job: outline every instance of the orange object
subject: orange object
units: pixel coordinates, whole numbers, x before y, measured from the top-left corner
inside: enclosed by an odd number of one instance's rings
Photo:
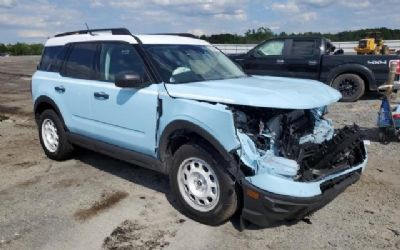
[[[258,192],[248,189],[246,190],[246,194],[250,197],[254,199],[259,199],[260,194]]]

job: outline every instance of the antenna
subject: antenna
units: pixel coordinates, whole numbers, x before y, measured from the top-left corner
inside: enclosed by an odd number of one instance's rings
[[[85,21],[85,25],[89,34],[93,36],[92,32],[91,32],[87,23]]]

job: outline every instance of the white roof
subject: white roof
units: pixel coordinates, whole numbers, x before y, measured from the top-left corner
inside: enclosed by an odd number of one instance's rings
[[[209,43],[203,40],[189,37],[186,37],[174,35],[137,35],[137,37],[141,40],[143,44],[177,44],[198,45],[210,45]]]
[[[136,44],[138,43],[134,37],[129,35],[122,35],[100,34],[91,35],[89,34],[78,34],[74,35],[69,35],[58,37],[54,37],[47,40],[45,46],[59,46],[75,42],[100,41],[122,41],[127,42],[131,44]],[[210,45],[209,43],[203,40],[193,38],[174,35],[136,35],[141,40],[143,44],[176,44],[199,45]]]

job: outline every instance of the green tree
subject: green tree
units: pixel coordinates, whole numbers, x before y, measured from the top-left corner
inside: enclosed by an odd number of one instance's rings
[[[352,31],[345,31],[332,34],[332,33],[309,32],[295,33],[290,33],[282,32],[278,34],[274,33],[269,28],[265,27],[261,27],[257,29],[249,29],[242,35],[225,33],[223,34],[216,34],[209,36],[202,35],[200,38],[216,44],[226,43],[230,44],[245,43],[258,43],[264,40],[276,37],[299,36],[312,36],[325,37],[334,41],[356,41],[362,38],[364,38],[367,32],[381,32],[382,36],[385,40],[400,40],[400,29],[377,28],[356,30]]]
[[[7,44],[9,45],[0,44],[0,53],[9,53],[16,56],[23,55],[40,55],[42,52],[43,48],[43,44],[31,44],[21,43],[18,43],[14,44]]]
[[[8,50],[6,45],[2,43],[0,43],[0,53],[6,53]]]

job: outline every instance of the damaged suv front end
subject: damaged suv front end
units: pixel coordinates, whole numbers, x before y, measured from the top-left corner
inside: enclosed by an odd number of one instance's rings
[[[330,87],[315,81],[285,78],[252,76],[247,78],[226,80],[217,82],[204,82],[178,85],[166,84],[169,94],[179,100],[192,99],[191,108],[186,110],[193,110],[193,114],[186,114],[187,117],[194,117],[192,122],[211,125],[207,132],[216,138],[232,156],[236,161],[235,166],[229,170],[243,189],[243,200],[242,219],[261,226],[268,226],[276,222],[297,220],[324,206],[346,188],[358,180],[367,163],[367,153],[357,125],[334,129],[332,121],[324,117],[327,111],[327,106],[341,99],[340,93]],[[202,109],[194,108],[201,105]]]
[[[212,147],[226,160],[217,166],[226,169],[235,183],[239,185],[243,191],[243,201],[242,218],[255,224],[263,226],[278,221],[299,219],[323,206],[350,185],[358,180],[367,162],[366,150],[357,125],[335,130],[332,121],[324,117],[327,106],[339,100],[342,96],[338,91],[322,83],[310,80],[264,76],[247,76],[220,52],[211,46],[168,45],[146,47],[151,55],[159,72],[163,73],[165,92],[161,92],[160,97],[163,112],[160,118],[159,131],[165,131],[158,137],[175,139],[175,145],[205,141],[208,148]],[[163,150],[169,146],[164,139],[160,144],[160,152],[168,151],[161,157],[163,162],[170,162],[177,146],[172,146],[170,150]],[[196,198],[188,187],[182,196],[195,201],[198,198],[200,206],[207,203],[202,196]],[[184,181],[189,177],[183,176]],[[204,179],[209,178],[206,173]]]
[[[268,225],[274,222],[286,220],[297,220],[325,205],[335,197],[347,187],[357,181],[366,165],[367,159],[366,150],[357,125],[347,126],[341,129],[334,130],[331,120],[324,118],[326,107],[301,110],[275,109],[235,106],[232,108],[235,118],[235,125],[241,146],[237,151],[241,164],[241,169],[243,173],[242,185],[244,192],[244,206],[242,214],[243,218],[258,225]]]

